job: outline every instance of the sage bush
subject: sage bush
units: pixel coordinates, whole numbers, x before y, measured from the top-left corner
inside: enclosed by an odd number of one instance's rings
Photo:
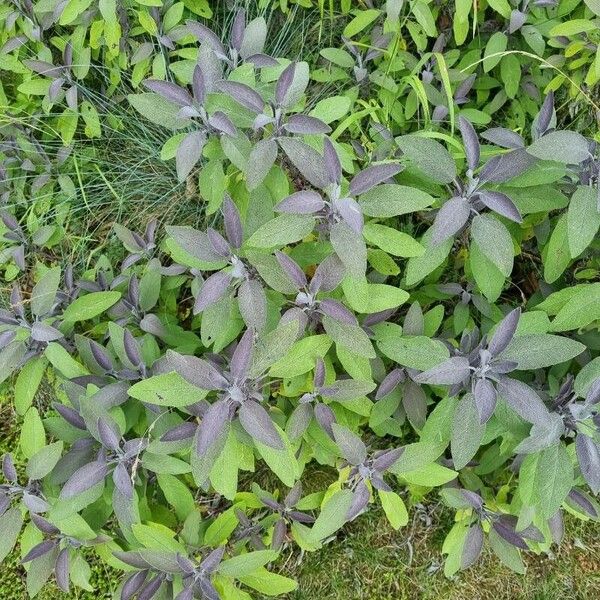
[[[0,262],[5,291],[0,316],[0,383],[19,420],[18,443],[3,457],[0,490],[0,559],[19,551],[31,598],[51,579],[66,594],[73,586],[89,590],[90,556],[123,573],[114,598],[235,600],[292,593],[297,583],[280,573],[279,558],[290,551],[325,552],[345,524],[377,505],[401,537],[413,504],[436,494],[457,514],[442,547],[447,577],[476,564],[485,545],[509,568],[524,574],[523,552],[546,554],[563,538],[563,513],[597,520],[600,484],[600,403],[599,162],[597,145],[565,107],[586,106],[592,121],[598,68],[598,3],[573,0],[489,1],[472,14],[473,3],[396,2],[364,7],[342,1],[342,28],[322,7],[300,56],[280,54],[283,32],[319,9],[279,6],[220,7],[201,2],[42,0],[1,5],[2,134]],[[165,172],[135,166],[141,200],[159,178],[174,191],[170,202],[202,204],[193,222],[170,222],[158,213],[145,224],[107,223],[121,247],[85,237],[87,217],[103,222],[101,207],[93,204],[98,172],[117,203],[126,190],[111,182],[95,160],[102,141],[132,127],[148,132]],[[320,489],[310,477],[315,464],[328,466],[331,479]],[[86,256],[77,259],[74,247],[81,237]],[[483,37],[469,35],[481,23]],[[116,151],[112,161],[131,160]]]

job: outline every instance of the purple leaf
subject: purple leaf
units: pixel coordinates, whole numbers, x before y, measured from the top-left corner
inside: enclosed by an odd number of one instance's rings
[[[554,113],[554,92],[550,91],[545,98],[537,117],[537,122],[536,127],[539,136],[546,132],[552,120]]]
[[[503,148],[514,149],[524,148],[525,144],[523,138],[518,134],[508,129],[500,127],[495,127],[487,130],[481,134],[481,137]]]
[[[222,271],[218,271],[207,278],[204,282],[195,301],[194,308],[194,314],[198,314],[217,302],[226,294],[231,280],[231,274]]]
[[[181,182],[185,180],[200,159],[202,154],[202,150],[206,142],[206,135],[204,131],[193,131],[185,136],[178,145],[176,152],[176,169],[179,181]]]
[[[264,106],[264,101],[258,92],[257,92],[247,85],[239,82],[222,80],[222,81],[217,82],[216,86],[219,91],[228,95],[241,105],[257,114],[262,113]]]
[[[231,44],[239,53],[242,44],[246,21],[246,13],[244,9],[240,9],[236,11],[233,23],[231,27],[230,40],[231,38]]]
[[[342,217],[351,230],[360,235],[363,229],[364,221],[361,207],[354,199],[349,197],[347,198],[343,198],[334,203],[337,211]]]
[[[296,64],[295,62],[291,62],[281,73],[277,81],[275,91],[275,98],[276,104],[280,106],[284,103],[286,95],[290,88],[294,79]]]
[[[358,323],[355,316],[351,311],[338,301],[329,298],[322,300],[319,304],[320,311],[338,321],[352,325],[357,325]]]
[[[124,329],[124,336],[123,340],[125,353],[128,359],[135,367],[139,367],[142,363],[142,359],[137,342],[134,337],[128,329]]]
[[[521,314],[520,308],[516,308],[506,315],[498,325],[491,340],[488,345],[488,349],[492,356],[496,356],[506,349],[513,338],[517,329]]]
[[[265,292],[260,282],[255,279],[245,279],[238,288],[237,294],[239,311],[246,325],[256,331],[262,331],[266,325],[267,313],[267,300]]]
[[[527,19],[527,14],[516,9],[513,9],[510,16],[509,25],[509,34],[515,33],[517,31],[523,26]]]
[[[243,229],[239,212],[237,207],[229,195],[226,194],[224,199],[222,208],[224,219],[225,232],[228,240],[232,247],[237,249],[241,247],[243,240]]]
[[[241,424],[245,431],[255,440],[272,448],[280,450],[284,450],[284,445],[279,434],[276,429],[271,418],[267,412],[258,402],[247,400],[242,403],[238,411],[238,416]]]
[[[397,462],[403,453],[404,449],[402,448],[395,448],[384,452],[377,457],[373,462],[373,467],[376,471],[381,472],[387,471],[389,469]]]
[[[379,386],[375,396],[376,401],[386,396],[390,393],[396,388],[398,384],[405,380],[405,375],[402,369],[395,368],[391,371],[383,380]]]
[[[207,235],[212,246],[215,252],[220,256],[224,258],[228,258],[231,254],[231,248],[229,244],[221,234],[211,227],[207,228]]]
[[[196,450],[199,456],[202,456],[217,442],[224,432],[229,418],[229,406],[225,400],[219,400],[211,405],[204,416],[198,430],[198,437]]]
[[[36,341],[43,342],[50,342],[62,338],[63,336],[62,332],[55,328],[42,322],[37,321],[33,323],[31,330],[31,338]]]
[[[36,60],[24,60],[23,63],[26,67],[33,71],[37,73],[54,79],[60,77],[64,71],[64,67],[60,66],[57,67],[50,63],[44,61]]]
[[[291,115],[284,125],[284,128],[291,133],[298,134],[325,134],[330,132],[331,128],[324,122],[317,118],[301,114]]]
[[[252,361],[253,353],[254,333],[251,329],[247,329],[242,336],[237,345],[230,361],[230,371],[234,378],[239,381],[245,378],[251,365]]]
[[[479,163],[480,157],[480,147],[477,135],[470,121],[459,115],[459,127],[463,141],[466,157],[468,167],[471,171],[475,171]]]
[[[309,190],[303,190],[292,194],[279,202],[273,209],[278,212],[296,214],[313,214],[323,209],[325,204],[322,198],[317,192]]]
[[[476,383],[473,391],[475,402],[480,418],[480,423],[483,424],[487,422],[491,417],[495,409],[497,397],[496,391],[491,381],[484,379],[478,379]]]
[[[291,440],[295,440],[301,437],[308,427],[313,416],[313,410],[310,404],[299,404],[294,410],[290,416],[286,424],[286,432]]]
[[[314,371],[313,384],[314,389],[316,390],[320,388],[324,385],[326,373],[325,369],[325,365],[323,359],[319,357],[317,358]]]
[[[114,470],[112,475],[114,483],[117,489],[126,499],[131,500],[133,497],[133,493],[134,487],[129,473],[126,467],[123,463],[119,463]]]
[[[129,577],[125,582],[122,588],[121,595],[121,600],[130,600],[137,592],[141,587],[145,581],[148,574],[148,570],[143,570],[135,573]]]
[[[78,412],[74,410],[74,409],[59,403],[52,403],[54,408],[69,424],[75,427],[84,431],[86,430],[86,426],[85,422]]]
[[[186,25],[191,34],[195,36],[200,42],[205,42],[222,56],[226,56],[226,51],[219,37],[209,28],[202,24],[195,21],[187,20]]]
[[[17,472],[15,467],[13,461],[11,454],[7,453],[3,455],[2,466],[2,471],[4,476],[6,480],[12,483],[17,482]]]
[[[551,415],[542,400],[534,390],[525,383],[518,380],[507,377],[503,377],[498,381],[497,388],[500,395],[517,414],[526,421],[536,425],[547,426],[551,420]]]
[[[459,197],[454,197],[445,202],[439,210],[432,226],[431,243],[434,245],[439,245],[456,234],[465,226],[469,219],[471,207],[469,203],[465,198]]]
[[[482,529],[480,524],[478,523],[470,527],[465,538],[461,556],[461,568],[466,569],[476,562],[480,555],[483,545],[484,538]]]
[[[535,158],[522,149],[511,151],[511,152],[493,157],[486,162],[479,174],[479,180],[480,184],[487,183],[502,183],[510,180],[524,172],[536,162]]]
[[[342,171],[341,164],[337,151],[329,138],[324,138],[324,156],[325,166],[330,182],[338,184],[341,182]]]
[[[193,72],[192,81],[192,88],[195,100],[199,104],[203,104],[207,93],[206,82],[202,70],[199,65],[196,65]]]
[[[191,438],[195,435],[198,425],[194,422],[184,422],[170,429],[161,436],[160,441],[167,442],[179,441]]]
[[[491,210],[517,223],[522,223],[522,217],[518,209],[510,198],[506,194],[499,192],[487,190],[483,190],[477,194],[478,199]]]
[[[166,81],[149,79],[145,79],[143,83],[145,87],[166,99],[181,106],[188,106],[193,104],[193,99],[187,90],[173,83]]]
[[[314,415],[317,421],[323,430],[333,439],[334,436],[333,431],[333,426],[336,422],[335,415],[330,407],[323,403],[318,403],[314,408]]]
[[[523,550],[527,550],[528,546],[523,539],[514,529],[514,528],[503,521],[499,519],[493,523],[492,527],[497,534],[512,545]]]
[[[585,480],[594,494],[600,492],[600,447],[592,438],[582,433],[578,433],[576,437],[576,452],[579,465],[582,474]]]
[[[332,423],[332,428],[334,439],[339,448],[342,455],[351,465],[359,465],[363,463],[367,456],[367,451],[364,442],[354,433],[345,427],[336,423]]]
[[[447,385],[460,384],[470,376],[470,367],[468,359],[460,356],[456,356],[448,359],[436,366],[428,370],[414,376],[413,380],[418,383],[425,383],[435,385]]]
[[[396,163],[387,163],[369,167],[355,175],[350,182],[349,192],[351,196],[356,196],[365,193],[377,185],[384,182],[398,173],[402,170],[402,166]]]
[[[276,251],[275,254],[277,261],[298,290],[305,288],[307,285],[306,275],[295,261],[286,254],[280,251]]]
[[[365,482],[361,481],[354,491],[353,497],[349,508],[345,518],[349,521],[352,520],[364,510],[368,504],[370,497],[370,492]]]
[[[57,542],[53,540],[46,540],[41,542],[36,545],[25,555],[21,561],[23,564],[34,560],[42,556],[55,548],[57,544]]]
[[[60,494],[61,500],[67,500],[76,496],[84,492],[103,481],[108,471],[108,465],[100,461],[94,461],[84,465],[75,471],[63,487]]]
[[[90,346],[90,350],[93,357],[96,362],[101,369],[105,371],[111,371],[113,367],[112,361],[109,355],[103,346],[92,340],[89,341]]]
[[[55,565],[55,577],[57,585],[63,592],[68,593],[69,591],[69,548],[64,548],[59,552]]]
[[[121,436],[116,425],[112,419],[110,421],[104,417],[99,417],[97,424],[98,432],[102,445],[111,450],[117,450],[120,446]]]
[[[211,115],[208,120],[209,124],[215,129],[232,137],[235,137],[237,134],[237,130],[235,126],[226,114],[220,111],[217,111]]]

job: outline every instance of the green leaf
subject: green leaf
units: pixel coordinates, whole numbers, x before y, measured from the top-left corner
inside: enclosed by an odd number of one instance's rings
[[[177,129],[185,125],[186,121],[177,117],[180,106],[170,102],[157,94],[149,92],[138,94],[131,94],[127,96],[129,102],[141,115],[153,123],[172,130]]]
[[[409,483],[415,485],[427,487],[435,487],[443,485],[455,479],[458,474],[453,470],[436,463],[432,463],[424,467],[411,471],[401,473],[401,477]]]
[[[270,367],[269,374],[272,377],[278,377],[291,378],[311,371],[314,367],[317,358],[323,358],[331,346],[332,342],[329,336],[322,334],[306,337],[298,340],[286,354]]]
[[[247,241],[248,246],[263,248],[274,248],[284,246],[301,240],[312,232],[314,225],[314,219],[310,216],[286,214],[280,215],[269,221],[257,229]]]
[[[498,220],[494,217],[488,214],[480,214],[473,219],[471,227],[471,234],[479,249],[505,277],[510,276],[513,265],[514,251],[512,239],[506,227]]]
[[[343,33],[344,37],[350,38],[361,32],[376,19],[380,16],[380,11],[375,9],[368,9],[366,10],[361,10],[345,27]]]
[[[359,326],[339,321],[334,319],[328,315],[324,315],[322,320],[323,326],[326,332],[335,343],[345,347],[357,355],[369,358],[375,358],[376,355],[372,345],[367,335]]]
[[[418,189],[396,184],[382,184],[373,188],[360,196],[359,202],[365,215],[373,217],[385,218],[397,216],[422,210],[430,206],[434,201],[433,197],[426,193]]]
[[[182,521],[190,514],[192,513],[195,507],[195,501],[187,485],[173,475],[165,473],[157,474],[157,482],[163,493],[167,502],[174,508],[178,518]]]
[[[341,119],[346,116],[349,112],[352,104],[350,98],[343,96],[332,96],[321,100],[320,100],[310,112],[309,115],[319,119],[328,124]],[[354,64],[354,60],[350,57],[351,62],[350,67]],[[344,51],[335,49],[336,51],[345,53]]]
[[[23,415],[31,405],[34,397],[39,387],[47,365],[47,361],[44,356],[40,356],[28,361],[20,370],[15,382],[14,393],[14,397],[15,409],[19,415]]]
[[[591,20],[587,19],[572,19],[574,20],[569,20],[554,26],[548,34],[553,37],[562,36],[570,36],[591,31],[595,31],[597,28],[596,24]]]
[[[38,411],[35,407],[30,407],[26,413],[22,424],[19,444],[22,452],[25,457],[30,459],[41,449],[46,445],[45,432],[43,424]]]
[[[82,376],[90,374],[82,365],[73,358],[70,355],[64,347],[57,343],[52,342],[46,347],[44,354],[53,367],[62,374],[65,378],[70,379]]]
[[[498,299],[504,287],[505,277],[503,274],[481,250],[479,246],[476,242],[472,241],[470,245],[469,261],[472,273],[476,283],[483,294],[489,301],[494,302]]]
[[[575,294],[566,303],[560,310],[552,322],[550,327],[551,331],[567,331],[581,328],[586,326],[596,320],[600,319],[600,283],[595,283],[577,290]]]
[[[486,45],[484,55],[483,68],[486,73],[493,69],[501,60],[506,49],[508,40],[507,36],[501,32],[496,32],[491,36]]]
[[[438,183],[451,183],[455,178],[457,173],[455,161],[445,147],[437,141],[430,138],[422,137],[418,135],[405,135],[396,138],[396,142],[402,151],[404,156],[409,160],[409,168],[414,168],[419,171],[427,178]]]
[[[393,491],[378,490],[378,494],[382,504],[385,513],[388,520],[394,529],[398,530],[399,528],[408,524],[408,513],[405,505],[401,497]]]
[[[466,393],[460,400],[456,407],[453,422],[451,444],[451,449],[452,457],[455,469],[459,470],[464,468],[467,464],[475,455],[481,444],[485,430],[485,424],[480,424],[480,419],[479,412],[476,405],[474,395],[470,393]]]
[[[74,300],[66,309],[63,314],[64,320],[72,323],[91,319],[101,314],[110,308],[120,299],[121,295],[119,291],[103,291],[89,293]]]
[[[503,563],[512,570],[520,574],[525,574],[525,567],[521,558],[519,550],[501,537],[493,530],[491,530],[488,537],[492,550],[501,561]]]
[[[270,572],[263,568],[259,568],[252,573],[247,575],[236,576],[243,584],[250,587],[267,596],[276,596],[289,593],[297,589],[298,585],[294,580],[279,574]]]
[[[175,532],[160,523],[150,523],[148,524],[134,523],[131,528],[135,537],[145,548],[150,549],[166,551],[185,554],[185,548],[175,538]]]
[[[567,235],[570,252],[570,256],[574,258],[580,255],[593,241],[600,227],[600,213],[598,210],[598,191],[592,187],[584,186],[580,186],[574,193],[570,201],[567,213]]]
[[[280,436],[284,443],[284,448],[281,450],[267,446],[254,439],[253,443],[260,455],[267,464],[273,473],[288,487],[292,487],[300,476],[300,467],[294,451],[286,435],[276,423],[273,423]]]
[[[520,370],[531,370],[550,366],[568,361],[582,353],[586,349],[583,344],[570,338],[549,334],[525,334],[514,337],[509,345],[501,355],[502,359],[516,361]]]
[[[200,389],[189,383],[176,372],[171,372],[150,377],[135,384],[129,388],[128,393],[130,396],[144,402],[160,406],[181,407],[188,406],[195,403],[206,396],[208,391]]]
[[[213,546],[217,546],[229,538],[237,526],[239,522],[235,513],[235,506],[234,506],[219,515],[209,526],[206,530],[204,537],[204,543]]]
[[[519,496],[526,505],[538,507],[545,519],[552,517],[560,507],[570,491],[574,483],[574,474],[567,450],[562,443],[550,446],[538,453],[526,456],[519,473]]]
[[[26,470],[28,477],[32,480],[38,480],[43,478],[50,473],[57,463],[61,456],[63,448],[63,441],[58,441],[41,448],[31,457],[27,465]]]
[[[315,543],[319,543],[333,534],[345,524],[347,514],[351,504],[353,496],[352,492],[348,489],[344,489],[336,492],[330,497],[322,507],[318,516],[310,531],[310,539]]]
[[[226,179],[221,160],[214,159],[208,161],[200,170],[198,178],[198,185],[199,191],[203,199],[207,202],[206,213],[208,215],[214,214],[221,206],[226,188]]]
[[[250,575],[268,563],[273,561],[277,556],[277,552],[270,550],[260,550],[238,555],[225,560],[220,563],[217,569],[218,572],[224,575],[237,578],[243,576]]]
[[[363,234],[366,240],[370,243],[395,256],[406,257],[412,257],[424,255],[425,248],[411,236],[405,233],[388,226],[372,223],[368,223],[364,225]]]
[[[562,215],[556,224],[548,242],[545,247],[542,255],[544,266],[544,280],[548,283],[553,283],[559,278],[569,265],[571,260],[568,241],[567,222],[567,215]]]
[[[453,239],[449,239],[440,244],[433,245],[428,243],[431,236],[431,228],[424,235],[420,242],[425,248],[425,253],[421,256],[409,258],[406,269],[406,286],[412,286],[421,281],[443,264],[448,256],[453,245]]]
[[[423,336],[411,336],[413,337],[392,335],[393,336],[377,337],[377,345],[380,351],[386,356],[403,366],[424,371],[429,369],[449,358],[449,352],[445,345],[439,341]]]
[[[23,520],[20,509],[16,506],[6,511],[3,515],[0,516],[0,563],[9,554],[15,545],[23,524]]]
[[[56,293],[59,287],[61,270],[60,267],[55,267],[46,271],[35,286],[33,288],[31,296],[31,310],[33,314],[38,317],[44,316],[51,310],[54,305]]]
[[[529,154],[543,160],[549,160],[559,162],[566,164],[577,164],[587,159],[589,157],[587,140],[580,134],[574,131],[557,130],[550,132],[534,141],[526,150]]]

